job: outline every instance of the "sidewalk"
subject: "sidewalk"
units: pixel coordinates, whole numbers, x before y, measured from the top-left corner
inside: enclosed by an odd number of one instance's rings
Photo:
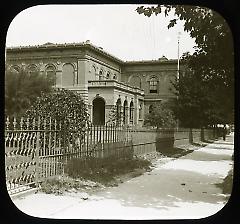
[[[226,141],[220,140],[208,145],[182,157],[177,159],[172,158],[160,159],[155,162],[155,167],[152,171],[123,183],[116,187],[110,187],[88,196],[88,200],[82,200],[82,192],[61,196],[49,195],[42,193],[33,194],[21,199],[15,199],[14,202],[17,207],[25,213],[36,217],[68,219],[66,218],[81,219],[168,219],[202,218],[214,214],[223,208],[227,201],[227,197],[221,193],[223,191],[214,184],[221,183],[226,176],[233,165],[232,157],[234,145],[233,144],[233,135],[226,137]]]

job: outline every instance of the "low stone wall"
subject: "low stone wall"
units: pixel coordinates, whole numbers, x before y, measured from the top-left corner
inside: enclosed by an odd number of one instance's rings
[[[154,129],[142,128],[136,130],[132,133],[133,145],[133,154],[136,155],[140,155],[149,153],[154,152],[163,152],[167,150],[175,148],[179,148],[184,145],[188,145],[189,143],[189,133],[190,129],[183,129],[185,128],[177,129]],[[200,129],[193,129],[192,131],[193,139],[193,143],[197,143],[201,142],[202,138]],[[205,129],[204,130],[204,140],[209,140],[213,139],[213,130]]]
[[[174,135],[174,147],[178,147],[182,145],[186,145],[189,144],[189,129],[185,129],[181,128],[182,129],[175,130]]]
[[[157,136],[156,130],[147,129],[143,128],[139,129],[133,131],[132,134],[133,152],[134,155],[147,154],[145,153],[155,152],[156,150],[156,134]]]
[[[114,158],[132,158],[133,156],[133,152],[132,141],[121,141],[123,142],[106,143],[102,143],[101,146],[103,150],[99,150],[95,152],[95,155],[93,152],[93,156],[99,158],[104,158],[109,157]]]

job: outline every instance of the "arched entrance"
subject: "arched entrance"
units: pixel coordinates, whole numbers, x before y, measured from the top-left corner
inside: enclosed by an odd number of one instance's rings
[[[93,100],[93,124],[96,125],[104,125],[105,123],[105,102],[103,98],[99,97],[98,97]]]

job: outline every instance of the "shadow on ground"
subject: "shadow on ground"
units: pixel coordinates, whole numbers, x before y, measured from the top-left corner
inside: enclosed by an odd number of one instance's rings
[[[169,206],[170,207],[178,207],[177,202],[192,203],[196,203],[200,202],[211,203],[215,204],[223,201],[227,199],[221,194],[223,190],[216,186],[219,181],[219,179],[212,176],[208,176],[189,171],[182,171],[163,170],[156,173],[149,172],[128,182],[127,184],[123,183],[116,188],[107,189],[97,195],[105,196],[103,198],[110,199],[114,199],[120,201],[123,206],[158,208],[167,210]],[[156,183],[156,178],[158,179],[158,183]],[[142,178],[145,179],[143,184]]]
[[[186,155],[194,151],[192,150],[188,150],[178,147],[171,147],[173,148],[169,148],[165,150],[161,150],[161,154],[165,156],[174,158],[178,158],[182,156]]]

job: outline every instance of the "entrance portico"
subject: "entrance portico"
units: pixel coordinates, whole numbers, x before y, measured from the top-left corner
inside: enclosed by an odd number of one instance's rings
[[[139,121],[139,113],[138,109],[141,101],[143,103],[144,96],[144,92],[137,87],[133,87],[115,80],[99,80],[95,81],[88,81],[88,96],[89,112],[93,123],[99,125],[104,125],[105,123],[112,122],[115,118],[119,122],[126,125],[141,125],[141,118]],[[112,114],[115,113],[115,117],[113,120]]]

